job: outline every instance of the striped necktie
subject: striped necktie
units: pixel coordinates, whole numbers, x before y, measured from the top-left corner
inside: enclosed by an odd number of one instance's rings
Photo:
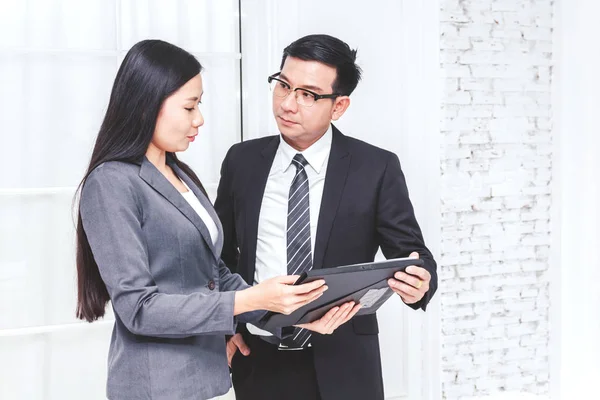
[[[296,172],[290,188],[288,199],[287,230],[287,270],[289,275],[299,275],[312,268],[312,261],[310,219],[309,188],[308,177],[304,167],[308,164],[306,159],[299,153],[291,161],[296,168]],[[283,348],[292,349],[297,349],[304,348],[308,346],[311,335],[310,331],[295,327],[291,337],[283,340],[281,344]]]

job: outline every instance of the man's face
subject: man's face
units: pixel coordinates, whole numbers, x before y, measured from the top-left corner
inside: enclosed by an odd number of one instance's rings
[[[321,99],[317,101],[310,107],[297,104],[294,91],[284,98],[273,95],[273,113],[280,131],[287,143],[300,150],[304,150],[318,140],[325,132],[333,119],[337,120],[341,114],[337,112],[336,107],[339,99]],[[306,61],[292,57],[287,57],[281,72],[278,78],[288,83],[292,89],[299,88],[307,89],[318,94],[333,94],[332,86],[336,78],[336,68],[314,61]]]

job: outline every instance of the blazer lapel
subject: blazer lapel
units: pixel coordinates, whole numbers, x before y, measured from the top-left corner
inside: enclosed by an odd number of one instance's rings
[[[207,228],[200,217],[178,191],[158,169],[144,156],[140,170],[140,177],[166,199],[184,215],[198,230],[217,261],[220,257],[220,251],[218,254],[212,243],[209,232]],[[178,167],[176,171],[179,176],[183,178],[188,185],[194,192],[199,199],[205,196],[198,196],[199,190],[193,182],[190,186],[191,181]],[[216,226],[220,227],[220,223]],[[209,207],[207,210],[213,208]]]
[[[327,168],[321,205],[319,215],[313,260],[313,269],[322,268],[323,260],[328,243],[333,223],[335,219],[347,177],[351,156],[346,147],[345,137],[336,127],[332,125],[333,134],[332,145]]]
[[[247,256],[246,265],[248,266],[246,279],[250,284],[254,280],[256,257],[258,226],[259,216],[263,197],[269,173],[277,150],[279,145],[280,137],[275,135],[268,143],[262,151],[257,161],[253,166],[244,193],[246,198],[244,210],[245,216],[245,224],[246,232],[245,236],[248,240]]]
[[[223,230],[221,222],[211,202],[197,185],[193,182],[191,178],[174,163],[170,163],[170,166],[174,169],[176,173],[186,184],[192,191],[199,200],[201,204],[209,214],[216,226],[218,231],[218,235],[217,240],[214,246],[212,244],[212,240],[209,234],[209,245],[215,254],[216,258],[220,258],[223,245]],[[203,226],[206,225],[201,221]]]

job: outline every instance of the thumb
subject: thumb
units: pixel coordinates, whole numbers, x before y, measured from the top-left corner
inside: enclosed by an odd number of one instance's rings
[[[240,351],[244,356],[246,356],[250,354],[250,349],[245,342],[241,335],[237,334],[235,335],[233,339],[234,342]]]
[[[412,252],[409,257],[412,258],[420,259],[419,258],[419,253],[417,252]]]

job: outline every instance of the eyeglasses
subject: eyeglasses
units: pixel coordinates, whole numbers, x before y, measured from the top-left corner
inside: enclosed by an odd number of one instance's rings
[[[280,75],[279,72],[268,77],[268,81],[270,85],[271,90],[276,97],[283,98],[287,97],[293,90],[295,94],[295,99],[298,104],[307,107],[313,106],[316,101],[322,99],[334,99],[343,95],[339,94],[323,94],[323,95],[315,93],[307,89],[299,88],[292,89],[288,83],[276,77]]]

